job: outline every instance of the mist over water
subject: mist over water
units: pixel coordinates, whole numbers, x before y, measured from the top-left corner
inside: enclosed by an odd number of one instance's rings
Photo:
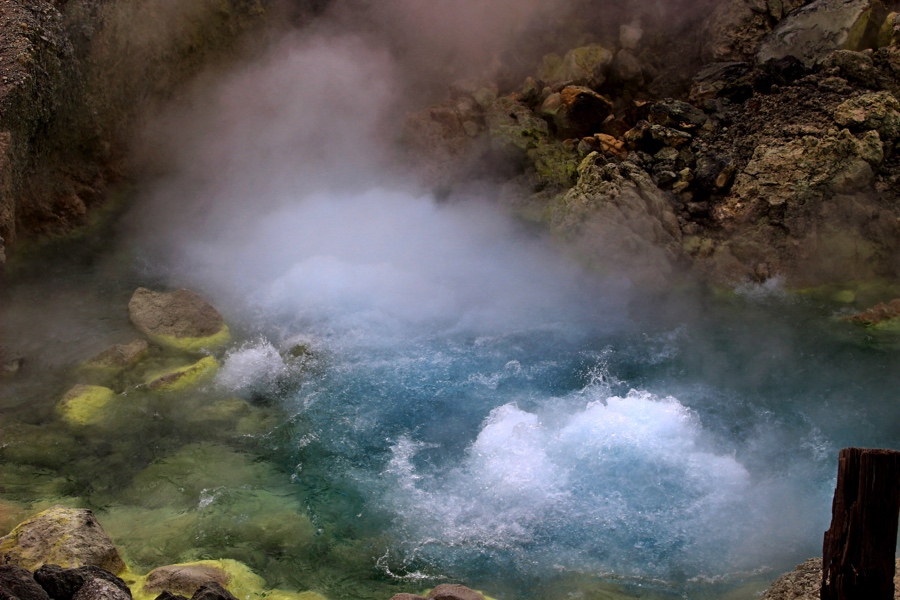
[[[392,167],[393,120],[408,90],[389,51],[376,40],[330,32],[286,37],[263,58],[197,89],[184,105],[159,117],[143,138],[148,186],[130,223],[148,274],[207,293],[251,340],[230,350],[216,384],[239,395],[279,402],[300,423],[292,440],[297,484],[326,479],[354,510],[336,517],[325,500],[309,507],[324,529],[334,517],[384,532],[391,541],[372,561],[385,574],[402,578],[450,578],[488,586],[493,581],[527,583],[543,576],[572,572],[681,583],[779,569],[816,552],[827,521],[834,457],[840,444],[895,439],[896,409],[887,407],[893,374],[861,393],[853,378],[876,378],[887,363],[846,344],[823,351],[795,306],[752,289],[742,299],[743,313],[714,312],[701,302],[681,305],[673,317],[644,318],[656,311],[629,286],[627,274],[600,276],[586,272],[547,241],[524,229],[494,205],[490,193],[438,202]],[[299,368],[284,356],[299,343],[313,356]]]

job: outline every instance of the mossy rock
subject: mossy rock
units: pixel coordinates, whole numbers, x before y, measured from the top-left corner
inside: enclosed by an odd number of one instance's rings
[[[63,419],[67,422],[74,425],[89,425],[96,424],[104,420],[109,405],[117,398],[114,390],[101,386],[78,384],[69,390],[57,405],[57,410]]]
[[[40,513],[20,523],[6,536],[0,539],[0,553],[7,564],[15,564],[33,571],[45,564],[57,564],[67,569],[88,565],[96,566],[115,574],[125,571],[126,567],[114,545],[90,510],[56,506]]]
[[[221,560],[204,560],[165,566],[150,572],[147,576],[138,578],[131,585],[134,600],[154,600],[162,590],[189,596],[201,585],[210,580],[216,581],[241,600],[253,600],[262,597],[266,581],[244,564],[234,560],[223,559]],[[209,578],[201,582],[204,573]],[[160,587],[168,585],[175,587]]]
[[[185,352],[199,352],[205,349],[210,350],[222,346],[230,340],[230,332],[221,315],[211,304],[195,293],[184,289],[166,293],[153,291],[146,288],[137,288],[128,305],[129,317],[134,326],[156,343],[169,348]]]
[[[178,367],[153,374],[147,377],[145,381],[146,385],[150,390],[167,392],[184,390],[196,386],[209,380],[214,376],[219,367],[218,361],[210,355],[192,364]]]

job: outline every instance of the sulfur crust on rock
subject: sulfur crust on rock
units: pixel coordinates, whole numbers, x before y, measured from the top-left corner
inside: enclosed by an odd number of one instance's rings
[[[110,402],[114,400],[116,396],[114,391],[106,387],[90,385],[78,384],[69,390],[58,404],[57,409],[64,420],[74,425],[90,425],[102,421],[105,415],[104,410]]]
[[[207,356],[193,364],[155,373],[148,377],[145,382],[149,389],[156,391],[179,391],[198,385],[211,378],[219,368],[219,362],[213,357]]]
[[[223,325],[221,329],[212,335],[204,337],[179,337],[159,334],[145,333],[152,341],[162,346],[175,350],[186,352],[199,352],[205,349],[214,349],[223,346],[230,341],[231,337],[230,331],[227,325]]]

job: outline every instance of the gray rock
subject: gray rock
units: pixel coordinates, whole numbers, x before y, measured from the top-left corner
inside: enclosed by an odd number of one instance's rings
[[[208,582],[202,586],[195,592],[191,598],[191,600],[237,600],[237,598],[227,590],[219,584],[215,582]]]
[[[624,268],[624,274],[640,286],[657,287],[665,283],[682,257],[680,228],[669,195],[657,187],[649,175],[641,168],[628,162],[605,162],[596,151],[585,157],[578,169],[579,177],[577,184],[551,206],[551,227],[555,234],[573,244],[577,252],[601,270],[608,270],[614,266]]]
[[[91,367],[109,368],[116,369],[124,368],[132,365],[139,361],[146,353],[148,349],[148,343],[144,340],[140,339],[136,339],[126,344],[116,344],[108,348],[87,361],[87,365]]]
[[[58,565],[46,564],[35,571],[34,578],[49,595],[55,600],[72,600],[87,582],[96,579],[102,579],[117,587],[130,599],[131,595],[130,590],[123,580],[103,569],[93,566],[85,566],[72,569],[64,569]]]
[[[879,0],[817,0],[793,12],[783,19],[762,42],[757,53],[757,61],[762,62],[790,55],[795,56],[809,66],[821,61],[830,53],[837,49],[861,50],[875,44],[878,32],[888,13],[887,7]]]

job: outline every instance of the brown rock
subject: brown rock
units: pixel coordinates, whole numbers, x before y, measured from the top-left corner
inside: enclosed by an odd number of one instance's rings
[[[566,86],[560,92],[550,95],[541,106],[540,111],[541,116],[550,119],[555,127],[558,137],[565,138],[578,138],[598,132],[604,121],[612,112],[613,106],[609,100],[586,87],[574,86]]]
[[[443,584],[436,587],[428,593],[428,598],[435,600],[485,600],[484,596],[478,592],[460,584]]]
[[[221,315],[210,303],[195,293],[184,289],[177,290],[169,293],[157,292],[144,288],[137,288],[128,304],[129,316],[132,323],[142,332],[160,343],[171,343],[177,346],[180,340],[202,340],[225,334],[221,341],[227,340],[227,328]]]
[[[843,320],[866,325],[876,325],[883,322],[900,317],[900,298],[894,299],[887,303],[880,303],[875,306],[855,315],[844,317]]]
[[[822,580],[822,559],[817,557],[809,559],[797,566],[794,570],[779,577],[765,593],[760,600],[819,600]],[[898,561],[894,584],[895,589],[894,600],[900,600],[900,561]]]
[[[130,366],[138,362],[146,353],[148,349],[148,343],[144,340],[140,339],[136,339],[126,344],[117,344],[112,346],[90,359],[87,363],[88,366],[106,368],[122,368]]]
[[[148,574],[143,587],[145,593],[157,593],[166,591],[191,597],[201,586],[211,581],[223,586],[227,585],[231,578],[227,572],[215,566],[206,564],[193,564],[189,563],[159,567]]]

